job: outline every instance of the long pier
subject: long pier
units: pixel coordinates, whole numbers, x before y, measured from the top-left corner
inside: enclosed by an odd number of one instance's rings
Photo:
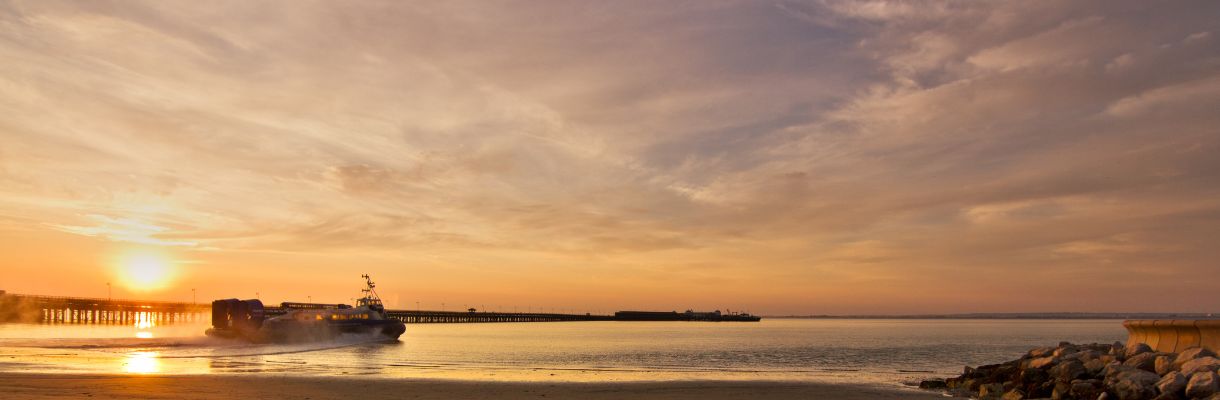
[[[211,322],[211,304],[131,300],[12,294],[0,290],[0,322],[22,322],[96,324],[131,324],[148,323],[158,325],[182,322]],[[388,316],[407,324],[436,323],[497,323],[522,322],[624,321],[672,321],[709,320],[675,312],[657,313],[645,313],[649,318],[639,318],[640,312],[620,312],[615,315],[545,313],[516,313],[468,311],[386,310]],[[330,304],[282,303],[282,306],[267,306],[264,313],[270,316],[284,314],[289,308],[334,307],[338,305]],[[723,319],[717,313],[715,321],[743,321],[727,314]]]
[[[586,321],[611,321],[615,320],[614,316],[608,315],[547,313],[521,313],[441,311],[419,310],[386,310],[388,317],[408,324],[431,323],[486,323],[509,322],[563,322]],[[264,313],[269,316],[284,314],[288,309],[279,307],[266,307]]]
[[[62,323],[103,324],[132,324],[146,322],[152,324],[162,324],[210,320],[210,304],[199,304],[172,302],[53,296],[10,294],[0,292],[0,321]]]

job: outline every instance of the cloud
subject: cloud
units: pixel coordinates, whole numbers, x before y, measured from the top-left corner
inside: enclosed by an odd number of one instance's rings
[[[215,250],[207,264],[248,263],[279,271],[303,257],[385,266],[426,264],[438,287],[460,287],[459,281],[500,275],[581,285],[599,275],[605,294],[656,287],[656,299],[686,293],[710,304],[727,281],[773,289],[740,292],[777,312],[953,311],[961,302],[928,292],[966,293],[984,309],[1013,310],[1011,281],[1065,307],[1084,297],[1098,299],[1084,307],[1132,310],[1215,308],[1189,289],[1145,305],[1140,298],[1114,294],[1123,283],[1105,277],[1084,296],[1063,296],[1068,280],[1120,273],[1170,288],[1174,280],[1210,269],[1220,205],[1211,188],[1220,186],[1216,41],[1211,39],[1213,3],[1059,2],[913,4],[898,1],[650,4],[402,4],[371,2],[338,7],[322,2],[192,5],[130,2],[80,4],[42,1],[9,3],[0,10],[0,58],[0,114],[0,230],[48,229],[117,241]],[[847,287],[892,299],[890,308],[840,291]]]
[[[180,240],[174,240],[166,237],[169,232],[168,228],[151,224],[143,221],[126,218],[115,218],[99,215],[90,215],[89,218],[97,222],[96,226],[74,226],[49,224],[55,229],[74,234],[87,236],[100,237],[115,241],[161,246],[196,246],[197,242]]]

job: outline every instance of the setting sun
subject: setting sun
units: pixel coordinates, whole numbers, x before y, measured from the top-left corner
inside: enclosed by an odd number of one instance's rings
[[[174,276],[173,263],[171,259],[165,255],[155,251],[145,250],[129,252],[120,257],[117,265],[119,277],[124,286],[130,289],[143,291],[161,289],[168,285]]]

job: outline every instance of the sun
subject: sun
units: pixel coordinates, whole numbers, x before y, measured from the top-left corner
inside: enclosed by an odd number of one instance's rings
[[[128,289],[146,291],[161,289],[168,285],[175,275],[175,266],[173,261],[163,253],[152,250],[134,250],[120,256],[117,263],[119,279]]]

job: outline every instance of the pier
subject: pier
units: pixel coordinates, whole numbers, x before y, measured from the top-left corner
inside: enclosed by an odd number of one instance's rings
[[[614,316],[608,315],[578,314],[542,313],[465,312],[449,311],[412,310],[386,310],[388,317],[407,324],[434,323],[487,323],[510,322],[563,322],[586,321],[611,321],[615,320]],[[266,307],[264,311],[265,315],[270,316],[280,315],[292,308],[307,308],[311,309],[324,308],[315,306],[324,306],[319,304],[291,303],[291,307]]]
[[[0,322],[25,322],[83,324],[134,324],[146,322],[157,325],[187,322],[211,322],[211,304],[72,297],[13,294],[7,294],[0,290]],[[522,322],[573,322],[577,321],[708,320],[691,318],[686,314],[668,312],[675,317],[663,319],[641,319],[632,317],[636,312],[620,312],[615,315],[548,313],[521,313],[469,311],[393,310],[387,310],[388,317],[408,324],[435,323],[499,323]],[[277,306],[269,306],[264,309],[267,316],[280,315],[294,308],[324,308],[340,306],[335,304],[297,303],[285,302]],[[733,319],[725,318],[713,321],[728,321]]]
[[[509,313],[487,312],[460,312],[388,310],[389,316],[404,323],[483,323],[506,322],[561,322],[584,321],[612,321],[615,317],[608,315],[574,314],[540,313]]]
[[[146,322],[153,324],[166,324],[178,322],[196,322],[210,319],[210,304],[199,304],[171,302],[54,296],[11,294],[0,292],[0,321],[59,323],[100,324],[132,324]]]

